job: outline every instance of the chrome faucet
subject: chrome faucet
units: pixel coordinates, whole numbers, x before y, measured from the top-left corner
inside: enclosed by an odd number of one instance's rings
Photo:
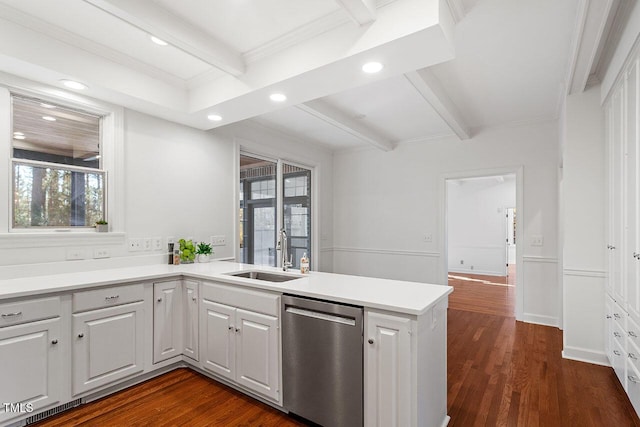
[[[280,239],[279,244],[281,252],[282,270],[287,271],[292,265],[292,260],[289,260],[288,252],[287,247],[287,236],[284,226],[280,231]]]

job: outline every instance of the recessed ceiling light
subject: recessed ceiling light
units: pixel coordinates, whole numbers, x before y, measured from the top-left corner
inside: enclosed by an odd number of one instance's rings
[[[378,62],[368,62],[362,66],[362,70],[363,72],[371,74],[380,72],[383,69],[384,65]]]
[[[208,120],[213,121],[221,121],[222,119],[223,118],[219,115],[215,114],[212,114],[207,116]]]
[[[161,39],[155,36],[151,35],[150,34],[150,39],[156,44],[162,46],[167,46],[168,44],[168,43]]]
[[[287,98],[284,94],[280,93],[274,93],[270,95],[270,99],[275,102],[284,102]]]
[[[44,103],[40,103],[40,106],[44,108],[51,109],[57,108],[56,107],[56,106],[49,104]]]
[[[20,136],[24,136],[24,133],[16,131],[13,133],[15,137],[17,135]]]
[[[50,122],[56,121],[56,118],[55,118],[51,116],[42,116],[42,119],[48,121],[52,121]]]
[[[70,80],[61,80],[62,83],[67,87],[73,89],[79,90],[83,90],[88,88],[89,87],[84,84],[76,81]]]

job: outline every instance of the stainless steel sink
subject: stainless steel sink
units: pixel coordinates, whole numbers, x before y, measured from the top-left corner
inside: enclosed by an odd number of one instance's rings
[[[232,276],[252,279],[273,282],[284,282],[300,278],[299,276],[279,274],[270,272],[258,271],[242,271],[244,272],[230,273],[228,274]]]

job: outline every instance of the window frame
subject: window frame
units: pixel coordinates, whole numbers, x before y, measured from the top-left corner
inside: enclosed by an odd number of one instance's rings
[[[7,164],[6,173],[0,173],[0,248],[20,248],[77,245],[107,244],[124,243],[125,238],[124,229],[125,196],[124,189],[124,109],[125,108],[26,80],[16,76],[0,75],[0,164]],[[93,229],[86,227],[47,227],[13,228],[13,170],[12,135],[13,129],[12,98],[14,96],[33,98],[101,116],[101,166],[99,170],[104,172],[105,182],[105,210],[110,229],[110,233],[96,233]],[[64,169],[66,165],[61,164],[59,168]]]

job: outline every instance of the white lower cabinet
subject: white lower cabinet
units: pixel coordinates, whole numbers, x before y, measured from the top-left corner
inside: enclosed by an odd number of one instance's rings
[[[60,318],[56,318],[0,328],[0,403],[0,424],[15,418],[28,416],[31,412],[35,412],[58,403],[62,396],[62,389],[64,371],[61,354],[61,346],[69,344],[61,341]],[[5,314],[0,308],[0,314]],[[18,313],[14,311],[8,314]]]
[[[188,357],[196,361],[200,360],[199,359],[199,313],[198,308],[199,304],[198,293],[199,283],[191,280],[184,280],[182,293],[183,297],[182,301],[184,310],[183,317],[184,322],[183,327],[183,354]]]
[[[144,303],[140,301],[86,312],[73,314],[73,394],[76,395],[125,378],[143,371],[144,357]]]
[[[373,312],[367,312],[365,322],[365,350],[364,354],[365,364],[365,425],[382,427],[407,426],[411,425],[411,353],[410,318],[395,316]]]
[[[174,280],[165,282],[154,283],[154,298],[153,309],[154,313],[153,354],[153,364],[181,355],[183,347],[183,324],[184,324],[182,308],[183,299],[182,284],[180,280]]]
[[[223,377],[276,402],[280,402],[281,394],[279,389],[280,379],[280,366],[279,295],[241,289],[236,290],[225,285],[202,285],[204,294],[201,304],[201,362],[204,369]]]

